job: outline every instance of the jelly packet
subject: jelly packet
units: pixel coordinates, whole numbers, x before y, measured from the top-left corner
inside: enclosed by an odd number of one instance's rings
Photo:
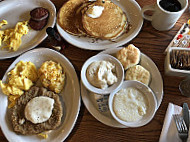
[[[109,94],[105,95],[98,94],[94,94],[95,99],[97,103],[98,109],[100,112],[107,112],[109,110],[108,103]]]
[[[184,23],[173,39],[168,46],[165,51],[165,53],[167,52],[170,47],[177,47],[181,48],[179,47],[186,48],[190,48],[190,19],[186,22],[188,23]]]

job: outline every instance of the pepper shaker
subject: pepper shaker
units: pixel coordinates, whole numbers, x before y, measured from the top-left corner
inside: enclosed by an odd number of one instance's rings
[[[52,27],[48,27],[46,30],[47,35],[48,33],[48,38],[50,42],[49,45],[50,47],[55,49],[59,51],[60,51],[60,50],[65,48],[65,45],[61,37]]]

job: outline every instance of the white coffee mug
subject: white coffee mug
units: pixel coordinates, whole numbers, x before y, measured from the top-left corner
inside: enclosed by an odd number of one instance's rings
[[[156,29],[160,31],[165,31],[170,29],[174,26],[177,21],[181,16],[187,7],[188,5],[188,0],[177,0],[180,2],[181,6],[181,10],[176,12],[171,12],[166,10],[161,7],[159,3],[162,0],[157,0],[157,3],[154,5],[148,5],[143,7],[141,11],[143,18],[149,21],[151,21],[152,26]],[[144,13],[147,11],[153,11],[153,12],[152,16],[149,16]]]

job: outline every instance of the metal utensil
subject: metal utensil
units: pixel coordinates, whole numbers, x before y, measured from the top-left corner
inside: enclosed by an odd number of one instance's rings
[[[182,117],[178,114],[174,114],[173,116],[177,129],[179,137],[182,141],[183,142],[187,142],[188,136],[188,130],[184,120],[183,117]]]
[[[188,131],[189,129],[189,108],[187,103],[183,103],[183,118],[187,127]]]

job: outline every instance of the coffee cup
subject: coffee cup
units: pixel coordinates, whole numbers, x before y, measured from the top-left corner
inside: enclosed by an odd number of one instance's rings
[[[165,9],[165,6],[164,9],[160,2],[164,0],[157,0],[157,3],[153,5],[148,5],[143,7],[141,11],[143,18],[149,21],[151,21],[152,26],[156,29],[160,31],[165,31],[171,29],[184,12],[188,5],[188,0],[178,0],[181,6],[179,10],[175,11],[171,11],[170,9]],[[144,13],[147,11],[151,11],[154,13],[150,16]]]

